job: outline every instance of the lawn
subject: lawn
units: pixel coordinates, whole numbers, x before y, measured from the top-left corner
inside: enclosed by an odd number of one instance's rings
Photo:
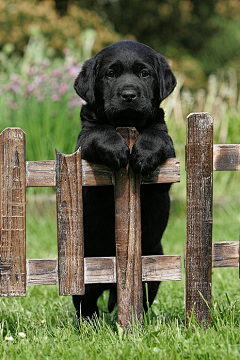
[[[143,326],[133,324],[131,332],[125,333],[116,325],[117,317],[116,310],[111,314],[106,313],[107,293],[98,301],[102,316],[100,320],[95,319],[91,322],[83,322],[78,330],[71,297],[58,297],[58,286],[38,286],[28,287],[26,298],[1,298],[1,324],[0,353],[1,359],[134,359],[235,359],[240,357],[240,339],[239,324],[240,314],[238,269],[213,269],[212,327],[205,332],[192,322],[192,330],[184,328],[184,270],[182,282],[166,282],[161,284],[160,290],[150,312],[145,315]],[[55,257],[57,253],[55,207],[51,199],[41,202],[30,194],[28,198],[27,247],[27,258]],[[175,196],[172,203],[171,217],[168,228],[164,236],[163,243],[166,254],[183,254],[183,248],[185,240],[185,204]],[[225,202],[217,202],[214,208],[214,240],[238,240],[238,202],[232,198],[231,205],[225,206]]]

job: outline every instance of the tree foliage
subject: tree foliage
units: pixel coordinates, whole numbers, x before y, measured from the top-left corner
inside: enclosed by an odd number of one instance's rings
[[[82,9],[72,2],[66,9],[66,11],[63,16],[64,8],[63,3],[61,7],[58,5],[57,11],[53,0],[42,1],[32,0],[0,0],[0,51],[10,44],[12,49],[15,54],[22,55],[30,38],[39,32],[44,38],[49,49],[53,56],[61,56],[64,49],[71,47],[75,49],[82,49],[84,41],[84,35],[88,29],[92,29],[94,34],[93,49],[94,53],[102,49],[101,48],[121,39],[120,35],[116,33],[110,23],[105,21],[94,12],[84,8]]]
[[[112,22],[116,31],[122,35],[133,34],[137,40],[147,44],[151,46],[158,51],[166,54],[176,62],[180,59],[187,58],[197,59],[202,68],[207,74],[213,72],[216,68],[226,66],[230,63],[239,56],[240,43],[239,33],[240,21],[240,2],[236,0],[152,0],[145,1],[137,0],[128,1],[130,0],[80,0],[79,6],[88,8],[94,10],[102,17]]]
[[[83,0],[79,1],[71,0],[0,0],[0,50],[7,43],[13,44],[16,52],[22,53],[34,29],[38,27],[49,45],[54,51],[55,56],[59,56],[63,49],[70,46],[77,49],[83,46],[82,38],[86,30],[93,29],[95,34],[91,55],[98,51],[103,47],[119,39],[128,38],[134,39],[147,44],[171,59],[173,67],[186,74],[190,82],[196,74],[199,80],[220,68],[225,68],[230,66],[239,67],[240,43],[240,0],[149,0],[145,1],[139,0]]]

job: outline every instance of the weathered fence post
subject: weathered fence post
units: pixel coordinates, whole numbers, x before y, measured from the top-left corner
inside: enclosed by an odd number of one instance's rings
[[[133,319],[142,321],[142,270],[141,247],[141,223],[140,200],[140,176],[135,174],[128,165],[127,169],[121,169],[115,172],[115,219],[116,251],[117,284],[118,302],[118,322],[121,326],[126,328],[131,324]],[[131,149],[136,137],[136,130],[129,128],[121,128],[119,131]],[[132,313],[134,317],[132,320]]]
[[[83,229],[83,216],[82,193],[82,178],[81,155],[80,150],[71,155],[64,155],[56,150],[56,176],[57,198],[57,212],[58,234],[58,261],[59,283],[59,295],[84,295],[84,252]]]
[[[187,238],[185,262],[186,270],[186,325],[190,324],[189,323],[192,312],[200,324],[201,322],[205,328],[211,321],[210,313],[211,301],[211,286],[212,264],[212,183],[213,161],[213,118],[207,113],[196,113],[188,115],[188,129],[187,134],[186,157],[187,183]]]
[[[0,226],[0,272],[1,288],[0,290],[1,296],[25,296],[26,290],[26,196],[25,192],[26,182],[25,142],[25,133],[19,128],[6,128],[0,135]]]

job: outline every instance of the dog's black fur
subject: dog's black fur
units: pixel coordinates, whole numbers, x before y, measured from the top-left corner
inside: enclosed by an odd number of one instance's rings
[[[164,112],[159,106],[162,100],[166,98],[173,90],[176,84],[176,80],[165,58],[146,45],[131,41],[120,41],[105,48],[85,62],[74,84],[77,94],[86,101],[81,110],[82,129],[78,136],[76,149],[82,147],[82,158],[90,162],[104,164],[113,169],[125,168],[129,162],[134,172],[144,175],[153,172],[156,167],[167,159],[175,156],[175,151],[164,120]],[[84,222],[84,251],[85,257],[92,257],[115,256],[114,187],[84,187],[83,192]],[[141,185],[142,255],[154,255],[163,254],[161,243],[161,238],[168,222],[170,202],[168,193],[170,184]],[[86,286],[86,294],[82,296],[73,296],[73,300],[77,314],[86,317],[98,312],[97,299],[104,290],[110,288],[109,311],[112,311],[117,300],[116,285],[96,284]],[[125,141],[115,129],[121,126],[130,126],[138,129],[139,135],[133,146],[131,154]],[[150,305],[153,301],[158,290],[159,282],[148,282],[148,297]],[[146,311],[146,297],[144,291],[144,307]]]

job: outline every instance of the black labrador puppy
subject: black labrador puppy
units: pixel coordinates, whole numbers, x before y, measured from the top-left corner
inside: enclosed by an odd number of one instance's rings
[[[87,102],[81,110],[82,129],[78,136],[76,149],[82,148],[82,158],[90,162],[104,164],[113,169],[125,168],[129,162],[134,172],[144,175],[152,172],[167,159],[175,156],[175,151],[164,120],[164,112],[158,105],[172,92],[176,84],[176,80],[165,58],[146,45],[133,41],[120,41],[105,48],[84,63],[81,71],[75,81],[74,87],[78,95]],[[115,226],[114,203],[114,188],[110,187],[84,187],[83,192],[84,226],[84,249],[85,257],[94,257],[115,256]],[[170,203],[168,191],[170,184],[141,185],[142,255],[162,255],[161,238],[168,222]],[[82,296],[73,296],[73,300],[78,316],[91,317],[94,313],[98,314],[97,299],[104,290],[110,288],[110,292],[108,308],[112,311],[117,300],[116,285],[95,284],[86,286],[86,294]],[[133,146],[131,154],[125,141],[115,129],[124,126],[134,127],[138,130],[139,135]],[[158,289],[159,282],[148,282],[148,299],[151,306]],[[143,286],[144,295],[144,307],[147,311],[146,302],[145,286]]]

